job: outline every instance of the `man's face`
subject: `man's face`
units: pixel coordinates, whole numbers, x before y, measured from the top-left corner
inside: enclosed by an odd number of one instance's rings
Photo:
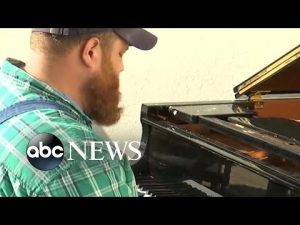
[[[101,66],[98,71],[95,75],[93,79],[89,80],[84,87],[86,102],[85,108],[84,110],[86,114],[98,124],[105,125],[111,125],[119,121],[121,114],[123,109],[119,107],[119,102],[121,97],[121,93],[119,91],[119,74],[123,69],[123,65],[122,56],[128,48],[128,44],[121,39],[117,37],[111,44],[111,45],[107,51],[103,51],[103,56]]]

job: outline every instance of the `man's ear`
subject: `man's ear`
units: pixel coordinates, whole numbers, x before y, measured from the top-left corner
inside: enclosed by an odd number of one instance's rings
[[[94,70],[94,69],[98,70],[100,66],[101,62],[102,55],[101,54],[100,44],[101,44],[99,39],[95,37],[91,37],[85,42],[82,48],[81,55],[82,60],[84,64],[85,65],[91,69]]]

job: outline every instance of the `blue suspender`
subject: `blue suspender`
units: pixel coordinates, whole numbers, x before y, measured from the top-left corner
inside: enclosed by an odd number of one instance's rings
[[[0,112],[0,124],[13,117],[20,114],[34,110],[41,109],[54,109],[63,111],[73,118],[76,119],[76,117],[72,111],[66,107],[62,105],[50,100],[40,99],[36,99],[32,100],[27,100],[19,102],[13,105],[8,107],[1,111]]]

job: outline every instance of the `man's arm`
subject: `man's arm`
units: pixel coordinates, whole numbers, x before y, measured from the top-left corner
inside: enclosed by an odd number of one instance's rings
[[[124,167],[119,163],[111,164],[108,162],[93,162],[90,166],[88,161],[82,161],[75,163],[67,170],[63,172],[57,177],[50,181],[36,196],[45,197],[75,197],[79,196],[86,197],[94,197],[98,196],[111,197],[122,197],[120,196],[136,197],[137,193],[135,181],[130,169],[128,163],[124,163]]]

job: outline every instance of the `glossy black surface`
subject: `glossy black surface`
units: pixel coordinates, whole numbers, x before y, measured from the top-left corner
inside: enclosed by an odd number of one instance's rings
[[[149,185],[143,188],[158,196],[300,196],[300,165],[299,158],[300,150],[298,132],[288,132],[286,136],[283,130],[293,127],[298,130],[296,122],[287,123],[281,122],[277,132],[275,123],[270,127],[270,118],[265,125],[262,119],[255,120],[256,116],[246,101],[230,102],[162,104],[142,105],[141,119],[143,131],[140,149],[143,155],[139,161],[132,166],[137,180],[137,184],[141,186],[145,185],[142,180],[146,177],[151,177],[151,182],[162,186],[162,192]],[[173,186],[184,184],[183,192]],[[194,186],[188,182],[192,182]]]

